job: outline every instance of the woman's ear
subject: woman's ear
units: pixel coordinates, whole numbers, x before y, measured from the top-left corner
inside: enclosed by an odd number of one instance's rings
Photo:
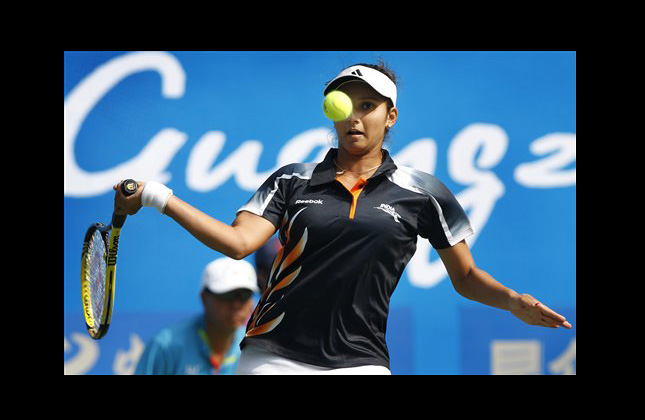
[[[386,125],[388,129],[391,129],[392,127],[396,122],[398,118],[398,110],[396,107],[392,107],[388,112],[387,118]]]

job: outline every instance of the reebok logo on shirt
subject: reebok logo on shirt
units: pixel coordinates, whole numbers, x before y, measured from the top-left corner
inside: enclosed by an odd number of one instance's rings
[[[387,204],[382,204],[378,207],[373,208],[381,210],[389,214],[394,218],[395,222],[400,223],[398,219],[401,217],[395,210],[393,207]]]
[[[309,200],[296,200],[295,204],[323,204],[323,200],[321,199],[315,200],[311,199]]]

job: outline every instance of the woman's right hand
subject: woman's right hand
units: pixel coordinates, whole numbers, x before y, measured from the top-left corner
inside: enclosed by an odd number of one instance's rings
[[[122,192],[120,186],[123,181],[122,181],[112,187],[116,191],[114,201],[114,213],[120,215],[133,215],[137,213],[142,206],[141,198],[141,194],[145,185],[145,181],[137,181],[138,186],[137,190],[133,195],[126,197]]]

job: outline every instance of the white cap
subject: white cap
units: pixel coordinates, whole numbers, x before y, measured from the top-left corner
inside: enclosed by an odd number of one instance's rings
[[[383,73],[375,69],[368,67],[359,65],[355,65],[342,70],[333,80],[328,83],[324,90],[325,97],[331,90],[337,90],[340,85],[352,80],[362,80],[368,84],[381,95],[392,100],[393,106],[396,107],[397,91],[395,83],[387,76]]]
[[[207,289],[216,294],[222,294],[233,290],[242,288],[251,290],[254,292],[259,292],[255,268],[249,262],[242,260],[236,260],[227,257],[213,260],[205,268],[202,277],[202,290]]]

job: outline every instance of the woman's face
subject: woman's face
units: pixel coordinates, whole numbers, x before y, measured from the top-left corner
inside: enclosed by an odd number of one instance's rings
[[[384,138],[386,127],[391,127],[396,121],[399,111],[393,107],[388,113],[387,106],[387,99],[378,93],[366,83],[360,81],[345,83],[338,90],[344,92],[351,98],[353,106],[353,113],[348,119],[334,124],[338,136],[339,147],[354,155],[363,155],[375,149],[380,151]]]

